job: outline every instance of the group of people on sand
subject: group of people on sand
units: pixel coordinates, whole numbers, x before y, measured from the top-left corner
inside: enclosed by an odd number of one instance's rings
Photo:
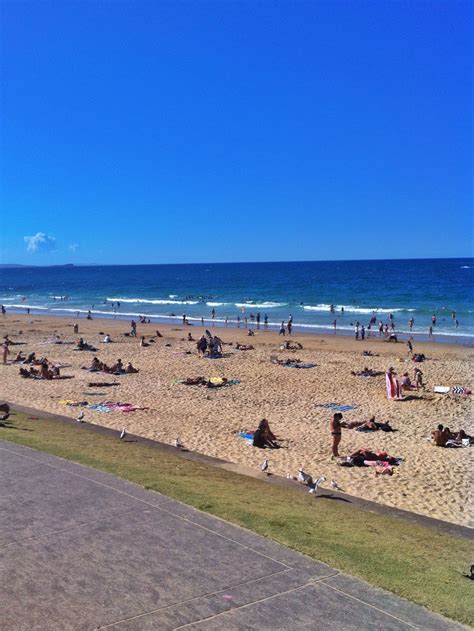
[[[432,439],[435,446],[442,447],[456,447],[469,446],[474,444],[474,438],[461,429],[457,432],[452,432],[449,428],[439,424],[436,429],[432,433]]]
[[[104,362],[100,361],[98,357],[94,357],[90,367],[85,367],[83,368],[92,372],[102,372],[112,374],[135,374],[139,372],[139,370],[133,366],[131,362],[128,362],[127,366],[125,366],[120,358],[111,366],[109,366]]]
[[[29,369],[20,367],[19,372],[20,376],[24,378],[30,378],[50,380],[61,378],[60,371],[60,366],[50,363],[46,358],[40,359],[42,360],[32,362]]]
[[[223,350],[223,343],[221,339],[216,335],[213,336],[209,330],[206,330],[204,335],[200,337],[196,344],[197,349],[200,356],[218,357],[222,356]]]

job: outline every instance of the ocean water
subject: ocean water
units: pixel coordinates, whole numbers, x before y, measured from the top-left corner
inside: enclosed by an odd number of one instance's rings
[[[155,322],[181,322],[184,313],[190,323],[212,323],[211,311],[215,310],[214,324],[228,326],[244,326],[244,317],[252,324],[251,316],[260,313],[262,327],[266,313],[270,328],[276,328],[292,314],[295,331],[332,332],[335,318],[338,334],[351,334],[356,320],[366,326],[374,312],[378,322],[388,323],[391,312],[398,333],[408,335],[408,319],[413,318],[415,322],[412,332],[413,338],[426,339],[433,314],[437,317],[433,339],[440,341],[474,343],[474,296],[473,289],[474,259],[431,259],[424,260],[310,262],[168,265],[30,267],[0,269],[0,301],[9,312],[24,312],[29,308],[31,314],[50,314],[62,316],[85,317],[89,310],[98,317],[131,319],[143,315]]]

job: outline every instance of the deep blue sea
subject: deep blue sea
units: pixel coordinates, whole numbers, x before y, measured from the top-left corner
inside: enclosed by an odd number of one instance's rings
[[[414,318],[413,336],[426,339],[433,314],[438,318],[434,330],[434,340],[474,344],[474,298],[473,287],[474,259],[432,259],[420,260],[206,264],[112,266],[0,268],[0,300],[9,312],[24,312],[29,308],[31,314],[78,315],[84,318],[89,308],[95,316],[130,319],[142,314],[157,322],[181,322],[184,313],[190,323],[211,322],[211,311],[215,310],[215,323],[224,325],[226,317],[230,326],[244,326],[244,318],[250,324],[259,312],[262,326],[266,313],[270,328],[276,328],[292,314],[295,329],[324,333],[333,331],[333,319],[337,320],[337,332],[351,334],[356,320],[366,327],[374,311],[378,322],[389,322],[389,313],[393,315],[397,332],[408,334],[408,319]]]

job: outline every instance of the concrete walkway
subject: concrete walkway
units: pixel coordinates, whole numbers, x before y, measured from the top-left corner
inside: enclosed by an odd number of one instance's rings
[[[325,630],[372,629],[397,630],[418,628],[432,631],[463,628],[404,600],[366,584],[254,534],[110,475],[5,441],[0,441],[0,497],[1,595],[0,628],[20,630],[93,629],[217,629],[318,629]]]

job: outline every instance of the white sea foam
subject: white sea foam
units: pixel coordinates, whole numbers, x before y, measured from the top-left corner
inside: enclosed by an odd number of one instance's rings
[[[230,303],[220,302],[206,302],[206,305],[212,307],[224,306]]]
[[[241,308],[267,309],[281,307],[286,306],[287,303],[283,303],[268,301],[269,302],[255,303],[253,302],[235,303],[235,306]]]
[[[180,301],[181,300],[163,299],[153,299],[131,298],[122,298],[107,298],[106,300],[109,302],[132,303],[133,304],[144,304],[167,305],[179,304],[186,305],[194,305],[199,304],[199,301],[186,300]]]
[[[459,268],[464,269],[471,269],[471,266],[464,265],[466,266],[462,266]]]
[[[26,309],[48,310],[50,309],[48,305],[38,305],[34,306],[26,304],[10,304],[12,305],[8,305],[13,308],[24,309]]]
[[[340,312],[342,307],[344,308],[344,312],[351,313],[369,314],[376,313],[374,314],[383,313],[393,313],[405,311],[408,312],[415,311],[415,309],[409,309],[395,308],[391,309],[381,308],[371,308],[348,305],[334,305],[335,313]],[[331,305],[325,304],[320,304],[316,305],[304,305],[302,309],[309,311],[326,312],[330,312]]]

